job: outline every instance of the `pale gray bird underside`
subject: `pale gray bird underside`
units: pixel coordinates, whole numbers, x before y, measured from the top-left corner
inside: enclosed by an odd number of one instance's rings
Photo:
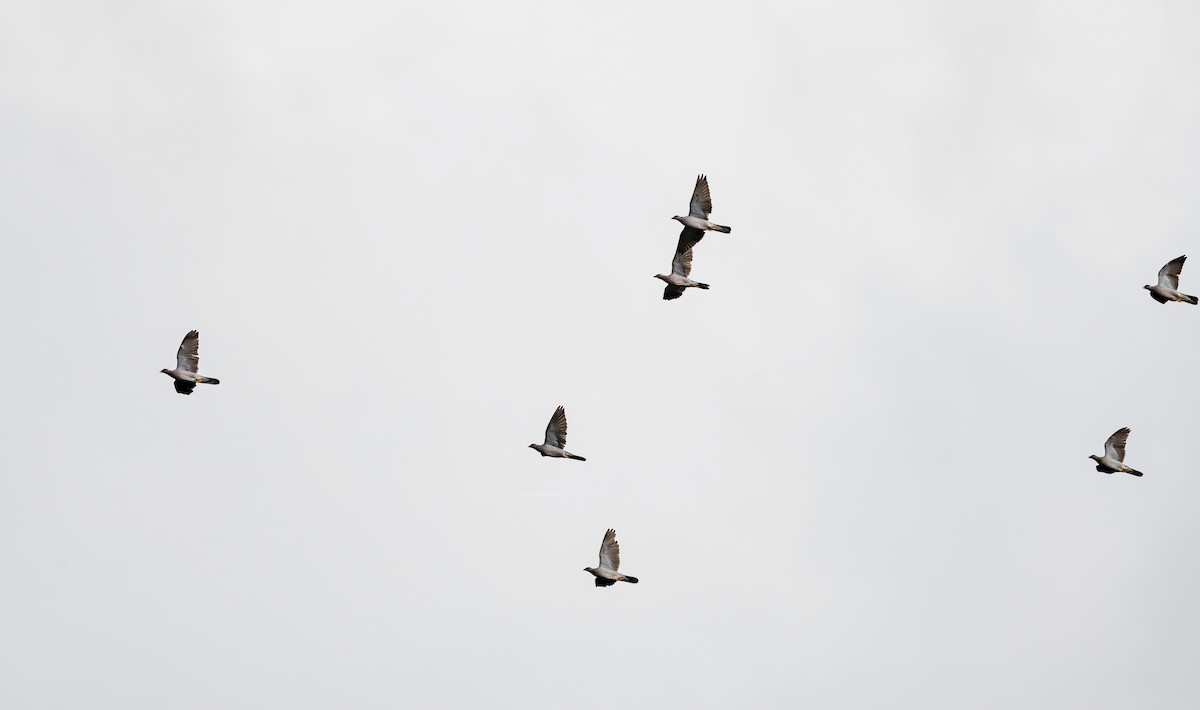
[[[206,377],[197,374],[199,359],[198,353],[199,339],[198,331],[192,329],[184,338],[177,352],[177,367],[173,369],[164,369],[160,372],[167,374],[174,379],[174,387],[179,394],[190,395],[194,389],[197,383],[215,385],[219,384],[219,379]]]
[[[1126,442],[1131,430],[1127,427],[1118,430],[1108,438],[1105,444],[1105,453],[1099,456],[1093,455],[1088,456],[1097,463],[1096,470],[1108,474],[1116,472],[1122,472],[1140,477],[1144,474],[1124,464]]]
[[[568,458],[585,462],[586,458],[565,451],[565,447],[567,432],[567,423],[564,406],[559,406],[555,411],[545,431],[545,439],[543,444],[530,444],[528,448],[533,448],[544,457]]]
[[[1160,303],[1165,303],[1169,301],[1189,303],[1195,305],[1200,304],[1200,300],[1195,296],[1188,295],[1179,291],[1179,278],[1187,255],[1183,255],[1169,262],[1161,268],[1158,274],[1158,283],[1154,285],[1145,285],[1144,288],[1150,291],[1150,296]]]
[[[608,529],[603,539],[599,554],[599,562],[596,568],[587,567],[583,570],[590,572],[595,578],[595,587],[602,587],[611,586],[619,581],[635,584],[639,582],[637,578],[625,575],[619,573],[620,557],[619,545],[616,539],[615,529]]]

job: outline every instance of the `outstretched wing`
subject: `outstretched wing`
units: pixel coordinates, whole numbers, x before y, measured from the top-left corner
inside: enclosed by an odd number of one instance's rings
[[[706,176],[702,174],[698,176],[690,203],[690,216],[703,219],[707,219],[712,210],[712,203]]]
[[[177,369],[184,371],[194,373],[198,372],[198,363],[199,359],[198,355],[199,339],[198,331],[192,329],[184,338],[177,352]]]
[[[681,286],[667,285],[664,290],[663,297],[664,300],[674,300],[679,298],[685,293],[685,288]]]
[[[555,411],[546,429],[545,436],[545,445],[553,446],[561,449],[566,447],[567,424],[564,406],[559,406]]]
[[[673,259],[672,264],[672,273],[686,278],[690,275],[693,253],[690,248],[682,252],[677,253]]]
[[[599,554],[599,567],[617,571],[619,567],[620,561],[619,545],[616,539],[615,529],[608,529],[603,539]]]
[[[1187,255],[1183,255],[1169,262],[1160,269],[1158,276],[1160,286],[1166,287],[1172,290],[1178,290],[1179,286],[1179,278]]]
[[[704,231],[690,227],[684,227],[680,234],[676,249],[676,253],[687,251],[696,245],[704,237]]]
[[[1118,461],[1123,462],[1125,455],[1125,450],[1126,442],[1131,430],[1127,427],[1119,430],[1112,434],[1105,443],[1105,455]]]
[[[185,395],[190,395],[193,391],[197,383],[190,381],[174,380],[174,387],[177,393]]]

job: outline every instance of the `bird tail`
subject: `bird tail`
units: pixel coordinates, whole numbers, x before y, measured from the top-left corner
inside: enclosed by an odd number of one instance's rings
[[[1200,299],[1195,296],[1187,295],[1183,293],[1184,301],[1193,305],[1197,305],[1200,304]]]
[[[219,379],[213,378],[202,377],[198,376],[195,381],[198,383],[209,384],[215,385],[220,384]]]
[[[715,225],[711,228],[715,231],[726,233],[731,233],[731,227],[718,225]]]
[[[701,289],[703,290],[707,290],[711,287],[708,284],[696,282],[696,287]]]
[[[1143,473],[1137,470],[1130,468],[1125,471],[1125,472],[1130,474],[1136,476],[1140,477],[1143,476]]]
[[[565,452],[567,457],[575,460],[586,461],[586,458],[566,452]]]
[[[635,577],[628,576],[624,576],[622,580],[623,581],[635,584],[637,584],[639,580]]]

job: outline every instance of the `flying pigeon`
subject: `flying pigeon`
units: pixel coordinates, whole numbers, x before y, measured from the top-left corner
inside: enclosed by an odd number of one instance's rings
[[[583,461],[587,460],[583,457],[575,455],[564,450],[567,433],[567,423],[564,407],[559,406],[555,411],[545,431],[545,444],[530,444],[529,447],[535,449],[544,457],[551,457],[568,458]]]
[[[1131,430],[1126,427],[1119,430],[1112,434],[1105,443],[1105,451],[1103,456],[1092,455],[1088,456],[1097,463],[1096,470],[1109,474],[1119,471],[1140,477],[1144,474],[1124,464],[1126,442]]]
[[[174,379],[174,387],[177,392],[184,395],[190,395],[198,383],[217,385],[220,381],[215,378],[203,377],[197,374],[199,358],[198,354],[199,336],[197,330],[191,330],[184,338],[177,352],[177,368],[173,370],[162,368],[161,372],[167,374]]]
[[[599,554],[599,566],[595,568],[588,567],[583,569],[595,576],[595,587],[605,587],[614,585],[618,581],[627,582],[637,584],[639,580],[635,577],[624,575],[618,572],[620,561],[619,545],[616,539],[615,529],[608,529],[603,539]]]
[[[682,296],[686,288],[695,287],[705,290],[710,289],[709,285],[692,280],[688,277],[690,273],[693,252],[692,247],[695,243],[681,246],[685,247],[676,253],[672,263],[672,273],[668,275],[658,274],[654,277],[667,283],[663,296],[663,300],[673,300]]]
[[[1200,300],[1195,296],[1184,294],[1178,291],[1179,283],[1179,277],[1186,259],[1186,254],[1169,262],[1161,268],[1158,274],[1158,283],[1154,285],[1145,285],[1144,288],[1150,291],[1150,296],[1160,303],[1165,303],[1169,301],[1177,301],[1189,303],[1194,305],[1200,304]]]
[[[680,239],[678,251],[683,251],[685,244],[695,244],[703,238],[705,231],[717,231],[725,233],[731,233],[731,227],[718,225],[708,220],[708,216],[712,209],[712,202],[706,176],[702,174],[697,178],[690,204],[689,214],[685,216],[675,216],[671,218],[683,224],[684,228],[680,235]]]

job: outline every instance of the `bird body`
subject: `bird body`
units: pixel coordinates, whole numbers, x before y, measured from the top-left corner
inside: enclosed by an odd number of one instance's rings
[[[573,454],[564,449],[567,435],[567,423],[564,407],[559,406],[554,413],[546,429],[544,444],[530,444],[529,447],[539,452],[544,457],[567,458],[586,462],[586,458]]]
[[[716,231],[724,233],[731,233],[731,227],[719,225],[708,220],[690,215],[685,216],[677,216],[673,218],[682,223],[687,228],[702,231]]]
[[[528,447],[535,449],[544,457],[551,457],[566,458],[583,461],[586,461],[586,458],[568,452],[563,449],[549,445],[532,444]]]
[[[1105,452],[1102,456],[1092,455],[1088,456],[1097,463],[1096,470],[1107,474],[1122,472],[1141,477],[1143,473],[1124,464],[1126,442],[1131,430],[1126,427],[1117,431],[1105,441]]]
[[[175,390],[180,394],[190,395],[197,383],[217,385],[221,382],[215,378],[205,377],[198,374],[198,366],[199,358],[198,354],[199,340],[198,331],[192,330],[186,334],[177,352],[177,367],[173,369],[162,369],[161,372],[173,378]]]
[[[1187,255],[1183,255],[1169,262],[1161,268],[1158,274],[1158,283],[1153,285],[1145,285],[1144,288],[1150,291],[1152,298],[1160,303],[1167,303],[1168,301],[1183,302],[1195,305],[1200,304],[1200,298],[1179,292],[1179,278]]]
[[[598,568],[587,567],[583,569],[595,576],[595,587],[602,587],[611,586],[619,581],[637,584],[639,580],[637,578],[619,573],[620,557],[619,545],[615,536],[615,530],[608,529],[603,539],[600,550]]]

